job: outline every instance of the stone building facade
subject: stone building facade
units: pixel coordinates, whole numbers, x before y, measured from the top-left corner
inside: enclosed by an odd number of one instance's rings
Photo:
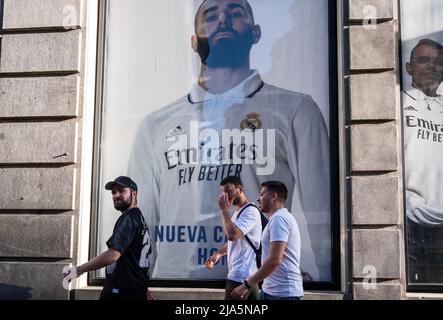
[[[88,256],[91,193],[92,137],[95,109],[95,80],[97,60],[97,18],[101,9],[94,0],[3,0],[4,9],[0,72],[0,250],[0,299],[85,299],[97,297],[99,289],[80,282],[75,290],[67,291],[62,286],[62,269],[66,264],[83,262]],[[402,126],[400,110],[399,9],[397,0],[338,0],[337,20],[339,80],[339,95],[340,211],[341,290],[331,292],[306,292],[306,299],[408,299],[429,295],[407,293],[406,278],[402,159]],[[223,298],[223,290],[156,288],[152,290],[158,299]],[[376,8],[376,28],[366,28],[364,8],[369,4]],[[368,289],[366,266],[376,267],[377,286]]]

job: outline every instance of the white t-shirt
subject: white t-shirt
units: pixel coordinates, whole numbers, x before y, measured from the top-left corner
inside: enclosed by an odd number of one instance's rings
[[[228,268],[229,271],[227,277],[230,280],[238,282],[242,282],[251,276],[257,270],[255,256],[255,252],[244,237],[242,237],[235,241],[228,241],[228,252],[227,250]],[[254,245],[258,249],[260,245],[261,235],[262,232],[260,212],[253,206],[251,205],[243,210],[243,211],[238,219],[238,215],[241,209],[236,211],[232,217],[232,222],[242,231],[243,235],[247,235],[249,239]]]
[[[226,257],[211,270],[205,269],[204,262],[226,242],[217,201],[221,180],[231,175],[240,175],[244,184],[247,198],[256,199],[260,190],[260,184],[269,180],[278,180],[285,183],[289,191],[287,204],[295,212],[303,214],[310,223],[308,229],[311,244],[304,248],[315,256],[315,264],[323,277],[329,278],[330,272],[330,242],[329,137],[322,113],[311,97],[305,94],[285,90],[264,83],[256,71],[236,87],[222,94],[212,94],[195,84],[189,95],[147,116],[141,124],[135,138],[127,173],[138,183],[138,204],[146,218],[155,244],[153,258],[152,279],[226,279],[227,273]],[[236,131],[242,134],[255,135],[254,139],[246,139],[226,142],[220,128]],[[234,161],[233,156],[241,159],[240,163]]]
[[[301,245],[299,228],[294,216],[285,208],[278,210],[271,216],[267,225],[263,231],[262,240],[262,265],[269,255],[271,242],[280,241],[286,242],[287,244],[281,264],[271,275],[264,279],[262,290],[269,295],[280,297],[301,297],[304,295],[302,277],[300,269],[300,249]]]
[[[417,223],[428,225],[438,225],[443,224],[443,110],[443,97],[428,97],[420,91],[415,89],[404,93],[403,107],[404,111],[405,174],[406,190],[406,210],[408,218]]]

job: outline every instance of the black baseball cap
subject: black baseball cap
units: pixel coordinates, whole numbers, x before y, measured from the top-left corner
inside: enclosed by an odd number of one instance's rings
[[[111,189],[115,186],[113,185],[118,185],[123,187],[127,187],[133,189],[134,191],[138,191],[138,188],[136,183],[130,178],[126,176],[119,176],[114,180],[109,182],[105,185],[105,189],[108,190],[113,190]]]

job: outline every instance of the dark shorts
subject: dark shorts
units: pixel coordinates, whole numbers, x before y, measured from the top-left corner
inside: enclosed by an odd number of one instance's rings
[[[408,219],[407,222],[408,267],[408,273],[409,283],[419,284],[438,283],[443,283],[443,226],[430,226],[418,224]]]

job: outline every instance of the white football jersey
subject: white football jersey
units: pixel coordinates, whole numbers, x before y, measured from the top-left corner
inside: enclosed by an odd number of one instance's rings
[[[404,93],[403,97],[404,131],[405,172],[406,190],[406,210],[408,218],[417,223],[435,225],[443,223],[443,163],[442,159],[443,155],[443,99],[441,96],[435,97],[428,97],[418,90],[414,89]]]
[[[239,175],[244,183],[246,196],[251,200],[257,199],[261,183],[268,180],[280,180],[288,186],[289,194],[286,205],[296,216],[303,214],[308,222],[308,230],[311,243],[305,243],[305,249],[315,256],[317,267],[326,279],[330,277],[331,250],[330,217],[330,166],[329,139],[323,116],[317,105],[310,96],[278,88],[264,83],[256,70],[251,75],[236,87],[222,94],[211,94],[196,84],[189,94],[168,106],[148,115],[138,129],[133,146],[128,173],[139,185],[138,204],[145,216],[155,243],[156,257],[152,277],[156,279],[225,279],[227,272],[225,260],[218,263],[213,270],[205,270],[204,261],[227,241],[223,231],[222,221],[217,203],[221,179],[231,175]]]

